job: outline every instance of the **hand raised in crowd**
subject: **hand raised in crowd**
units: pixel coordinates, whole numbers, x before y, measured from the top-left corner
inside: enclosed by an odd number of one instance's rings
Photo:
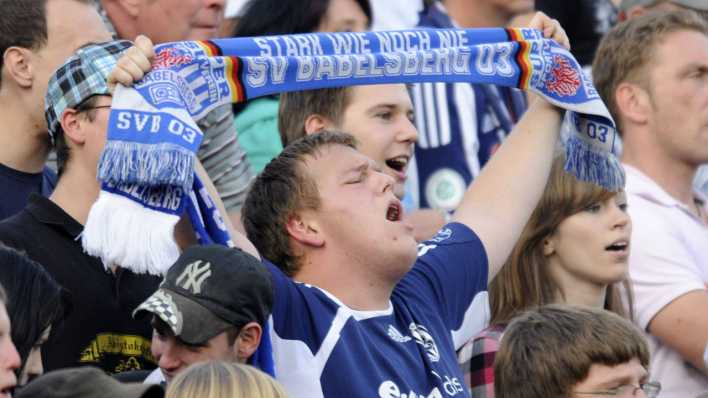
[[[154,44],[147,36],[139,35],[135,40],[133,46],[127,50],[117,63],[116,68],[112,71],[108,77],[108,85],[111,90],[115,89],[116,84],[121,84],[127,86],[131,85],[142,78],[144,74],[151,70],[151,62],[154,57]]]
[[[551,18],[541,11],[535,13],[535,14],[529,23],[528,27],[542,31],[545,38],[553,39],[566,49],[570,51],[570,41],[565,31],[558,20]]]

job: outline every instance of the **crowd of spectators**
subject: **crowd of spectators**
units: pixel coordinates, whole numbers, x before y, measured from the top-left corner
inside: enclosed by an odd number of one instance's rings
[[[0,397],[208,397],[561,397],[590,396],[690,398],[708,396],[708,1],[695,0],[0,0]],[[571,52],[594,85],[617,127],[615,151],[626,179],[615,191],[571,175],[566,147],[574,122],[558,104],[532,92],[494,84],[431,82],[357,85],[285,92],[216,107],[194,122],[204,136],[195,153],[193,176],[205,186],[195,194],[213,198],[215,216],[235,248],[204,241],[192,212],[180,206],[169,241],[180,249],[161,275],[144,274],[128,263],[109,263],[87,252],[81,240],[94,204],[110,186],[99,177],[116,85],[132,86],[150,72],[156,60],[154,45],[179,41],[370,30],[510,28],[532,27]]]

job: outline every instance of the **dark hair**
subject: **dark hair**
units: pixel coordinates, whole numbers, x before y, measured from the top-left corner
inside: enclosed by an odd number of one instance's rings
[[[18,350],[23,366],[15,372],[19,375],[34,345],[36,345],[45,330],[51,325],[54,329],[67,317],[71,307],[69,293],[59,285],[41,265],[18,251],[0,244],[0,282],[6,287],[7,295],[6,303],[12,328],[12,340]]]
[[[255,245],[261,255],[275,264],[292,277],[299,269],[299,258],[290,245],[290,238],[286,228],[289,217],[299,210],[309,209],[316,210],[319,206],[319,193],[316,184],[303,168],[305,157],[316,157],[325,146],[338,145],[356,148],[356,140],[351,135],[338,132],[322,131],[324,132],[306,136],[290,144],[275,158],[271,161],[254,181],[247,195],[242,211],[243,220],[248,239]]]
[[[504,333],[494,363],[494,389],[496,398],[529,398],[570,397],[573,387],[586,378],[593,364],[614,366],[626,363],[636,358],[648,371],[650,356],[648,346],[640,330],[627,320],[606,310],[558,305],[551,305],[526,312],[513,320]]]
[[[244,7],[232,36],[237,37],[244,37],[288,34],[309,33],[315,31],[325,15],[331,0],[250,0]],[[355,0],[371,23],[372,15],[369,0]]]
[[[31,49],[37,49],[46,44],[47,40],[46,0],[0,0],[0,71],[4,65],[4,57],[2,56],[8,48],[15,46]]]
[[[67,143],[62,126],[59,124],[57,128],[54,144],[57,160],[57,173],[58,177],[62,176],[66,168],[66,166],[70,158],[70,149]],[[83,112],[86,114],[86,118],[91,122],[95,121],[96,114],[96,110],[91,108],[96,105],[99,95],[94,95],[85,100],[74,109],[78,112]]]

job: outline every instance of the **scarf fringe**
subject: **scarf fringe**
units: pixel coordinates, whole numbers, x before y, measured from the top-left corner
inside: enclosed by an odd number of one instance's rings
[[[574,174],[577,178],[583,181],[594,183],[614,192],[621,190],[625,184],[625,176],[624,171],[620,163],[614,154],[593,148],[585,142],[574,136],[570,136],[566,143],[566,160],[564,168],[567,172]]]
[[[117,183],[133,183],[143,185],[170,185],[182,187],[185,191],[189,191],[193,182],[193,172],[195,164],[195,155],[192,151],[171,143],[150,144],[112,140],[107,142],[99,163],[98,177],[101,181]]]
[[[140,274],[163,275],[177,259],[179,255],[179,249],[173,237],[174,228],[180,217],[174,215],[152,210],[122,196],[105,191],[101,191],[98,199],[91,208],[82,237],[82,245],[87,254],[100,258],[107,269],[113,264]]]

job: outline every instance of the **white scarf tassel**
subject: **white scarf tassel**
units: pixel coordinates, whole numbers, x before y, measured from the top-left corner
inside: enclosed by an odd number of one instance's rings
[[[163,275],[179,256],[179,249],[173,237],[175,224],[180,220],[178,216],[152,210],[122,196],[105,191],[101,191],[98,199],[91,208],[82,236],[82,244],[86,253],[93,256],[100,257],[107,270],[112,264],[129,269],[136,273],[146,273],[154,275]]]

